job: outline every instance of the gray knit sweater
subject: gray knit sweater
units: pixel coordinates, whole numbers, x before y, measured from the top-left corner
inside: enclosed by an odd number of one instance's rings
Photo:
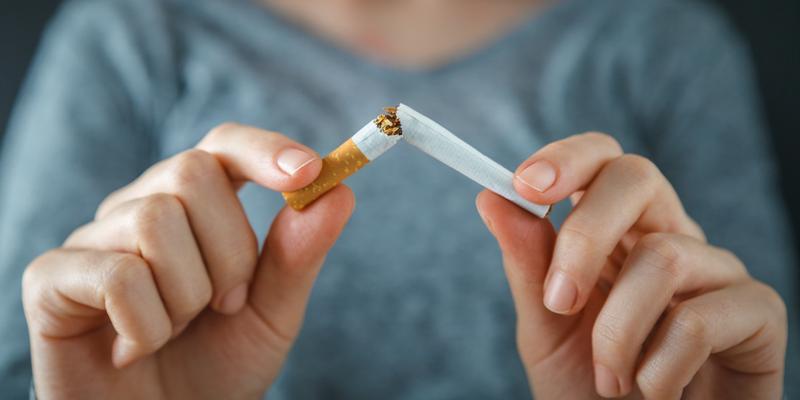
[[[4,397],[26,397],[30,381],[29,351],[20,299],[20,276],[35,255],[60,244],[71,231],[91,219],[96,206],[109,192],[128,183],[154,162],[193,146],[212,126],[231,120],[279,131],[325,154],[386,106],[402,101],[427,114],[511,169],[545,143],[590,129],[612,133],[627,150],[653,159],[678,191],[690,215],[702,225],[712,243],[732,250],[747,264],[752,274],[777,288],[785,297],[793,296],[793,262],[784,209],[776,192],[774,166],[755,91],[747,50],[722,16],[706,4],[685,0],[562,0],[483,50],[438,68],[406,72],[366,62],[309,34],[246,0],[70,0],[50,27],[11,124],[0,174],[0,388]],[[349,180],[359,202],[354,217],[330,255],[314,291],[303,331],[271,393],[273,399],[357,398],[527,398],[530,392],[514,344],[514,313],[498,250],[473,207],[477,185],[402,145]],[[263,237],[275,212],[283,205],[281,195],[251,185],[240,194],[255,230]],[[569,207],[561,205],[553,216],[561,221]]]

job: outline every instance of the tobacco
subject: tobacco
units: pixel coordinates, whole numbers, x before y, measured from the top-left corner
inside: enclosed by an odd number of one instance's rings
[[[389,136],[400,136],[403,134],[401,124],[397,114],[397,107],[384,107],[385,112],[377,117],[374,122],[379,129],[385,134]]]
[[[402,135],[402,130],[396,107],[386,107],[383,114],[379,115],[352,137],[322,159],[322,168],[317,178],[309,185],[297,191],[282,193],[288,205],[297,210],[302,210],[317,199],[386,151],[400,140]]]

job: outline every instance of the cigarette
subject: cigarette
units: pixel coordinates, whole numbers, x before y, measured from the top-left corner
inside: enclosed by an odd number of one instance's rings
[[[532,203],[521,197],[513,187],[513,173],[480,152],[434,121],[401,103],[398,107],[387,107],[385,112],[369,123],[336,149],[322,159],[323,165],[319,176],[308,186],[296,191],[283,193],[286,202],[294,209],[301,210],[391,148],[402,138],[415,147],[488,189],[507,199],[540,218],[547,217],[552,206]]]
[[[541,218],[546,217],[552,208],[548,205],[541,205],[530,202],[521,197],[515,190],[513,186],[513,173],[477,150],[434,121],[405,105],[401,104],[396,111],[405,140],[412,145],[488,189],[509,200],[524,209]]]
[[[284,198],[289,206],[296,210],[301,210],[372,161],[376,159],[399,141],[403,133],[396,115],[396,108],[387,107],[384,114],[379,115],[375,120],[368,123],[354,135],[322,159],[323,164],[319,175],[311,184],[297,191],[283,193]]]

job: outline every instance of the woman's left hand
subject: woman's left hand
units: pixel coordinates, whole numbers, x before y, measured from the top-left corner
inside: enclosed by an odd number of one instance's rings
[[[570,197],[575,207],[556,235],[549,221],[536,218],[491,192],[480,193],[476,204],[487,226],[499,242],[517,313],[517,342],[536,399],[576,399],[626,396],[651,399],[706,398],[734,399],[741,398],[776,399],[781,398],[787,330],[786,309],[777,292],[749,276],[744,265],[730,252],[708,244],[700,227],[686,214],[673,188],[652,162],[642,157],[623,153],[618,143],[607,134],[587,133],[550,144],[533,155],[517,169],[515,184],[517,191],[530,201],[549,205]]]

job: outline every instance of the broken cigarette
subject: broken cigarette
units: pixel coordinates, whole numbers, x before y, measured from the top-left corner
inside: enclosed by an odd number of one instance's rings
[[[323,167],[317,179],[308,186],[297,191],[283,194],[288,204],[297,211],[302,209],[392,147],[402,138],[414,146],[481,185],[511,201],[526,210],[542,218],[546,217],[552,208],[548,205],[541,205],[530,202],[521,197],[513,187],[513,173],[477,150],[434,121],[401,103],[397,108],[391,107],[385,109],[386,112],[365,126],[351,138],[323,159]]]
[[[348,140],[322,159],[323,165],[318,177],[309,185],[297,191],[283,193],[283,197],[290,206],[296,210],[301,210],[353,174],[369,162],[374,160],[398,142],[402,134],[401,126],[396,115],[396,108],[390,107],[385,109],[385,113],[378,116],[375,120],[368,123]]]
[[[406,141],[419,149],[488,189],[509,200],[526,210],[542,218],[547,216],[551,207],[547,205],[541,205],[530,202],[521,197],[513,187],[513,173],[477,150],[434,121],[405,105],[401,104],[397,109],[397,115],[402,127],[403,135]]]

